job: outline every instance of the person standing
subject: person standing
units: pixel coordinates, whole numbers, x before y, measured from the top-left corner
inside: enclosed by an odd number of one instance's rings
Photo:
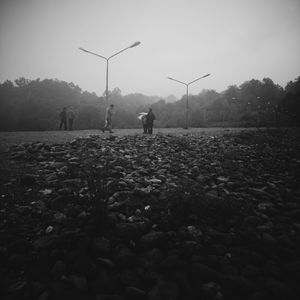
[[[147,125],[147,116],[145,115],[144,114],[141,118],[142,123],[143,127],[143,133],[146,134],[148,130]]]
[[[147,126],[147,133],[152,134],[153,132],[153,124],[155,119],[156,119],[154,114],[151,107],[150,109],[149,107],[149,111],[147,115],[146,114]]]
[[[60,113],[59,115],[60,119],[60,123],[59,130],[63,129],[62,128],[62,126],[64,126],[64,130],[67,130],[67,112],[66,107],[63,107],[63,109]]]
[[[112,118],[115,112],[114,111],[114,106],[112,103],[106,110],[105,121],[105,125],[102,129],[103,133],[106,129],[107,130],[111,133],[113,133],[112,128]]]
[[[70,107],[67,114],[68,118],[69,131],[71,131],[73,128],[73,123],[75,118],[75,114],[72,108],[73,107]]]

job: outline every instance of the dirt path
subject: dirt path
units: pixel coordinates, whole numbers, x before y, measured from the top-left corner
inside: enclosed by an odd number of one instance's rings
[[[108,133],[104,133],[100,130],[78,130],[74,131],[37,131],[15,132],[0,132],[0,146],[1,148],[15,144],[24,143],[29,143],[38,141],[43,142],[60,143],[64,143],[72,140],[77,137],[92,135],[101,135],[105,137],[108,136]],[[247,131],[252,130],[258,130],[255,128],[192,128],[188,130],[185,130],[181,128],[154,128],[154,134],[172,134],[179,135],[183,134],[204,135],[216,135],[233,132],[238,132],[243,130]],[[142,129],[114,129],[114,135],[133,135],[142,133]]]

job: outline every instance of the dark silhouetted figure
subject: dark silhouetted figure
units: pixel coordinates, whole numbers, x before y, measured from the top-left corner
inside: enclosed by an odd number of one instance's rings
[[[143,117],[142,115],[141,122],[142,120],[143,129],[143,133],[146,134],[147,132],[147,117],[145,114]]]
[[[147,133],[152,134],[153,132],[153,125],[155,118],[155,116],[152,110],[152,108],[149,108],[149,111],[147,115],[146,114],[146,119]]]
[[[105,130],[109,130],[110,133],[113,133],[112,128],[112,117],[115,112],[114,111],[114,106],[112,103],[106,110],[105,121],[105,125],[102,129],[103,133]]]
[[[61,130],[63,125],[64,125],[64,130],[67,130],[67,112],[66,107],[63,107],[63,109],[60,113],[59,115],[60,119],[60,123],[59,130]]]
[[[67,115],[68,117],[68,122],[70,132],[72,129],[73,131],[73,123],[75,118],[75,114],[72,108],[69,108]]]

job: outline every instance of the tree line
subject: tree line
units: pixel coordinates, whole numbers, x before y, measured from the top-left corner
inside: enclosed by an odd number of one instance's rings
[[[221,126],[263,126],[296,125],[300,116],[300,76],[293,81],[290,81],[284,88],[276,84],[269,78],[265,78],[261,81],[254,79],[244,82],[240,86],[234,85],[229,86],[225,91],[219,93],[214,90],[202,90],[198,95],[189,95],[188,104],[188,122],[190,127]],[[57,130],[59,123],[59,113],[63,107],[72,107],[76,114],[74,129],[97,129],[102,127],[104,123],[105,111],[107,104],[104,97],[100,97],[93,93],[82,91],[80,87],[72,83],[51,79],[39,80],[41,79],[31,80],[21,77],[12,82],[8,80],[0,84],[0,131],[41,130]],[[155,127],[185,127],[186,118],[187,100],[185,95],[177,101],[169,102],[162,98],[135,93],[123,96],[119,88],[115,88],[109,94],[109,103],[115,104],[116,112],[114,119],[114,128],[134,128],[141,127],[141,121],[137,118],[138,112],[147,111],[151,106],[156,116]]]

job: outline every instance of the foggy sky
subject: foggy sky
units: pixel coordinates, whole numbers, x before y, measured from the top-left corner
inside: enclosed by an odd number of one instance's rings
[[[136,41],[141,41],[141,45],[126,51],[110,60],[109,77],[109,88],[119,87],[124,95],[137,92],[147,95],[157,95],[163,97],[173,94],[180,98],[185,92],[184,86],[167,79],[169,76],[185,82],[189,82],[207,73],[213,74],[193,84],[190,88],[190,94],[198,94],[203,89],[214,89],[220,92],[233,84],[239,84],[253,78],[261,80],[265,77],[270,77],[274,82],[283,86],[300,75],[300,0],[122,0],[2,0],[0,6],[0,83],[7,79],[14,80],[21,76],[31,79],[55,78],[77,84],[84,90],[101,95],[105,89],[105,60],[80,51],[79,46],[107,57],[130,45]]]

